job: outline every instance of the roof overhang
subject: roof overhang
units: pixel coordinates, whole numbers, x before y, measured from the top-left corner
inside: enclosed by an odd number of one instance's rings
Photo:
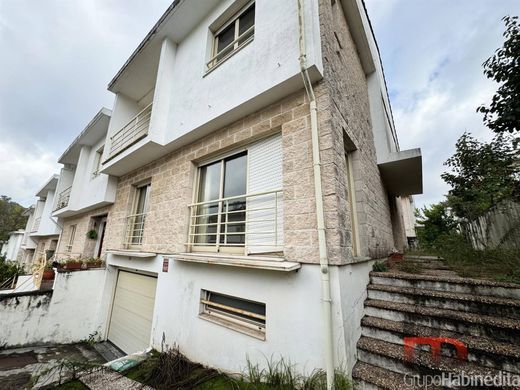
[[[69,164],[76,165],[78,161],[81,148],[82,145],[92,146],[94,145],[106,136],[112,111],[104,107],[94,116],[94,117],[85,128],[65,151],[59,159],[58,162],[62,164]]]
[[[422,170],[422,157],[420,148],[390,153],[386,159],[378,164],[385,187],[390,194],[397,196],[403,196],[423,193]]]
[[[36,194],[37,197],[44,198],[46,197],[48,192],[50,191],[54,191],[56,188],[59,177],[60,176],[56,174],[52,176],[51,176],[44,185]]]
[[[135,100],[139,100],[155,86],[162,41],[167,37],[175,43],[181,42],[209,13],[213,9],[220,4],[220,0],[175,0],[169,7],[152,29],[146,36],[108,85],[108,90],[115,93],[122,93]]]

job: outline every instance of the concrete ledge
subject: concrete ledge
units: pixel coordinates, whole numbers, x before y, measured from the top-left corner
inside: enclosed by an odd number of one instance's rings
[[[170,256],[175,260],[179,261],[199,263],[247,268],[260,269],[285,272],[295,271],[301,268],[301,264],[296,262],[290,262],[282,260],[278,258],[273,259],[269,258],[265,258],[241,256],[226,256],[211,254],[207,255],[198,253],[196,254],[186,253]]]
[[[107,250],[107,253],[112,255],[119,256],[129,257],[142,258],[153,258],[157,256],[157,253],[149,252],[134,251],[128,250]]]
[[[0,301],[11,298],[27,296],[32,296],[45,295],[52,296],[53,292],[53,290],[46,289],[48,290],[35,290],[31,291],[19,292],[3,294],[0,295]]]

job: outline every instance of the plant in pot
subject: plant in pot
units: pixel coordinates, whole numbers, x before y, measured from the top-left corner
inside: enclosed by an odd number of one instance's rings
[[[94,240],[98,238],[98,232],[94,229],[90,229],[86,234],[87,238]]]
[[[70,270],[77,270],[82,269],[83,263],[84,262],[79,259],[70,259],[66,260],[63,266],[63,269]]]
[[[91,258],[86,261],[87,268],[100,268],[103,266],[103,262],[101,259],[97,258]]]
[[[54,280],[55,274],[55,272],[53,268],[52,267],[52,263],[47,263],[44,269],[43,273],[42,280]]]

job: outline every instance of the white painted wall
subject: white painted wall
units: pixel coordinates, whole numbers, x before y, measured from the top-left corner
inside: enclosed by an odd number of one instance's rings
[[[56,219],[52,217],[52,214],[54,206],[54,201],[55,191],[50,189],[47,193],[45,202],[42,209],[41,218],[40,224],[38,230],[35,234],[39,236],[44,236],[60,234],[61,230],[58,224]]]
[[[1,254],[5,256],[7,260],[13,261],[16,260],[24,237],[25,231],[23,230],[18,230],[20,231],[10,232],[8,240],[2,247]]]
[[[253,364],[266,365],[266,357],[278,360],[282,357],[296,364],[299,371],[309,373],[316,368],[323,367],[323,337],[321,317],[320,273],[318,265],[305,265],[297,272],[286,273],[242,268],[180,262],[170,259],[168,273],[162,272],[162,256],[145,259],[128,258],[109,254],[108,259],[111,281],[107,278],[104,301],[108,325],[110,302],[114,292],[117,269],[114,265],[129,270],[142,270],[158,276],[151,342],[153,347],[160,350],[164,346],[178,345],[182,352],[192,360],[230,372],[240,372],[244,370],[248,358]],[[339,267],[331,267],[331,278],[333,285],[333,316],[336,365],[351,368],[355,362],[356,344],[360,334],[360,320],[363,315],[363,306],[371,263],[363,263]],[[201,289],[209,290],[266,303],[267,314],[266,340],[262,341],[199,318],[199,302]]]
[[[0,347],[8,347],[54,343],[63,344],[77,342],[87,339],[90,334],[99,333],[101,328],[100,315],[99,311],[105,279],[105,270],[91,270],[63,273],[57,273],[53,292],[43,293],[39,292],[12,296],[0,296]]]

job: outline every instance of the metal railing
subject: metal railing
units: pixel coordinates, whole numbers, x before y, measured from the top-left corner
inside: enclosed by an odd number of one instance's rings
[[[61,192],[58,196],[57,202],[56,206],[54,210],[55,211],[59,210],[68,206],[70,198],[72,186],[70,186]]]
[[[108,160],[117,155],[147,135],[149,130],[152,108],[152,103],[150,103],[123,127],[110,138],[110,147]]]
[[[252,40],[254,36],[254,25],[245,31],[237,38],[231,42],[225,47],[213,56],[206,64],[208,71],[223,61],[236,51]]]
[[[223,247],[247,248],[249,252],[277,252],[283,250],[283,190],[273,190],[200,202],[189,205],[190,213],[189,240],[188,244],[191,249],[208,248],[217,251]]]
[[[32,226],[31,232],[35,232],[38,231],[41,221],[41,217],[39,217],[35,219]]]
[[[124,239],[124,243],[123,243],[126,248],[129,248],[142,245],[144,231],[146,218],[146,213],[141,213],[128,216],[126,222]]]

